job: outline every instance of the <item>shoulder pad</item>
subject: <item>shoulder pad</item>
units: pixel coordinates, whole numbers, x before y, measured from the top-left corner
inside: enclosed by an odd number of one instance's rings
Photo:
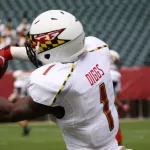
[[[39,103],[46,105],[51,105],[54,100],[58,95],[58,93],[63,86],[64,88],[64,81],[66,84],[66,80],[68,80],[68,76],[70,73],[72,69],[72,63],[63,64],[59,63],[55,63],[57,64],[49,64],[41,67],[37,69],[33,72],[32,73],[30,77],[29,92],[29,93],[33,99],[34,100]]]

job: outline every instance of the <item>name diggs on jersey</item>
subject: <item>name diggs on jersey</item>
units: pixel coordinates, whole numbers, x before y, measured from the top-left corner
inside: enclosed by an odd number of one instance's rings
[[[97,64],[85,75],[89,82],[92,87],[97,81],[99,81],[100,78],[104,75],[104,71],[101,69],[100,69],[98,64]]]

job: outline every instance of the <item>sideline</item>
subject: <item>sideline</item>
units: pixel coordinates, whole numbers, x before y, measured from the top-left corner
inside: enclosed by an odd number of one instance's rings
[[[126,119],[123,118],[118,120],[120,121],[118,122],[124,123],[128,123],[143,122],[150,122],[150,118],[147,119],[143,118],[124,118]],[[29,121],[29,125],[36,126],[40,125],[39,126],[41,125],[43,126],[52,125],[57,125],[51,121]],[[15,123],[0,123],[0,126],[6,125],[10,126],[14,126],[18,123],[17,122]]]

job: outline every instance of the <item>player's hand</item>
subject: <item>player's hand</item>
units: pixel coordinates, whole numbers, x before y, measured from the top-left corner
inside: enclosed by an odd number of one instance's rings
[[[3,48],[0,48],[0,68],[4,66],[4,65],[8,63],[8,61],[12,59],[11,53],[10,50],[10,46],[7,46]]]
[[[122,105],[122,107],[123,111],[128,112],[130,110],[130,106],[126,104]]]
[[[11,55],[10,54],[10,46],[8,46],[4,48],[0,48],[0,78],[4,75],[7,69],[8,65],[8,60],[12,59]]]

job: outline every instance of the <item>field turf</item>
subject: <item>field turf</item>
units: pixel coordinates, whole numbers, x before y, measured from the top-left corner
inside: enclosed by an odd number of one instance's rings
[[[0,150],[65,150],[65,144],[64,144],[60,129],[55,125],[54,124],[44,123],[31,123],[30,125],[32,130],[30,136],[24,138],[21,134],[22,131],[20,126],[17,124],[1,124],[0,127]],[[150,120],[122,120],[120,124],[121,124],[123,135],[124,140],[123,142],[126,147],[135,150],[150,150]]]

